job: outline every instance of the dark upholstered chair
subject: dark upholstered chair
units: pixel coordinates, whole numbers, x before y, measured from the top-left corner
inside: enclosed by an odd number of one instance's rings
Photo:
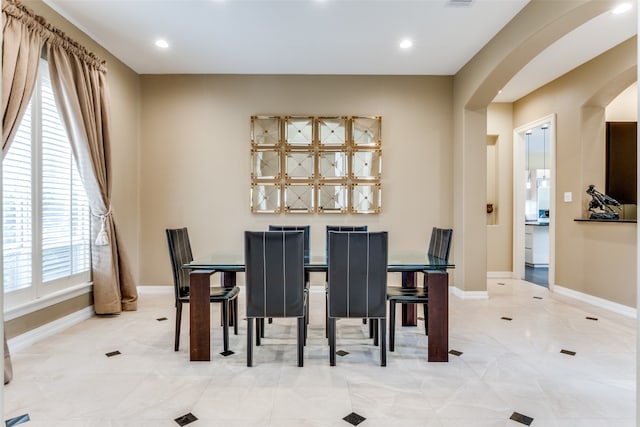
[[[389,343],[390,351],[394,351],[395,341],[395,322],[396,304],[423,304],[424,319],[425,327],[425,334],[428,334],[428,298],[427,277],[425,274],[424,279],[423,287],[409,288],[405,288],[398,286],[389,286],[387,289],[387,298],[389,301]],[[446,265],[448,261],[450,251],[452,236],[452,229],[444,229],[433,227],[427,254],[430,258],[434,258]]]
[[[298,366],[303,366],[303,348],[306,335],[306,313],[307,295],[304,284],[304,233],[299,231],[279,231],[257,232],[245,231],[245,265],[247,332],[247,366],[253,366],[253,319],[256,323],[256,345],[260,345],[260,331],[264,318],[298,318]]]
[[[329,246],[328,242],[329,238],[329,233],[332,231],[353,232],[356,231],[365,232],[369,230],[367,225],[358,226],[326,225],[326,237],[325,241],[326,255],[326,259],[328,263],[328,256]],[[373,328],[370,328],[370,337],[373,337]],[[328,272],[325,280],[328,281]],[[363,323],[366,324],[366,319],[363,319]]]
[[[327,297],[328,305],[328,330],[330,350],[330,365],[335,367],[336,329],[336,318],[368,318],[372,322],[377,321],[380,331],[380,366],[386,366],[386,299],[388,248],[388,237],[386,232],[329,232],[328,275]]]
[[[310,259],[310,225],[269,225],[269,231],[303,231],[304,235],[304,257],[305,263],[309,263]],[[310,287],[310,279],[309,272],[305,270],[305,277],[304,275],[305,285],[305,289],[308,291]],[[307,323],[309,320],[309,304],[307,304],[307,311],[306,315]],[[272,319],[269,319],[270,324]],[[261,332],[265,332],[262,329]]]
[[[178,229],[166,229],[166,233],[173,274],[176,312],[175,339],[174,351],[178,351],[181,325],[182,307],[183,303],[189,303],[190,287],[189,271],[182,268],[183,265],[193,260],[187,228],[182,228]],[[239,287],[210,287],[210,303],[221,303],[222,307],[224,352],[229,351],[228,320],[229,316],[228,311],[231,306],[234,325],[234,334],[238,335],[238,321],[237,298],[239,291]]]

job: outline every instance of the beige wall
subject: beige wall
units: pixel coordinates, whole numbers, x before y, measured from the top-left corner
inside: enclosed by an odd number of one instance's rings
[[[432,226],[452,226],[451,175],[452,77],[297,76],[141,75],[142,90],[141,143],[141,234],[140,283],[146,286],[172,283],[164,228],[188,226],[195,256],[222,249],[241,251],[243,246],[243,231],[247,229],[265,229],[270,224],[310,224],[312,252],[324,253],[325,224],[366,224],[373,230],[389,230],[391,247],[425,250]],[[382,197],[382,213],[378,215],[251,214],[249,202],[250,176],[250,116],[258,114],[361,115],[382,115]]]
[[[487,170],[488,176],[494,175],[496,184],[494,190],[494,223],[487,226],[487,272],[512,272],[513,208],[513,169],[512,164],[513,160],[513,107],[511,103],[495,103],[488,106],[487,113],[487,134],[496,136],[496,160],[492,171]]]
[[[636,224],[613,223],[600,224],[577,222],[573,219],[584,217],[590,197],[584,193],[589,184],[595,184],[599,189],[604,189],[604,110],[607,105],[636,79],[636,38],[633,38],[523,98],[514,104],[514,128],[551,114],[556,114],[557,123],[556,158],[556,214],[555,277],[551,279],[555,284],[632,307],[636,307]],[[574,201],[568,204],[562,200],[564,192],[572,192]]]

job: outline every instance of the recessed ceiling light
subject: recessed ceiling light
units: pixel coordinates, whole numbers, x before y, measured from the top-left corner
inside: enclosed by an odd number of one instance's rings
[[[169,45],[167,41],[162,39],[160,39],[155,42],[155,44],[156,46],[164,49],[169,47]]]
[[[624,13],[632,9],[632,4],[630,3],[622,3],[614,8],[611,13],[618,14]]]
[[[412,47],[413,43],[412,41],[408,39],[405,39],[400,42],[400,48],[404,49],[408,49],[408,48]]]

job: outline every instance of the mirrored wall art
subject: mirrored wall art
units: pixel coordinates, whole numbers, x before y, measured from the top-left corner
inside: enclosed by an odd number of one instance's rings
[[[317,117],[295,115],[289,116],[251,116],[251,210],[255,213],[379,213],[381,209],[381,180],[382,176],[381,133],[381,116],[335,116]]]

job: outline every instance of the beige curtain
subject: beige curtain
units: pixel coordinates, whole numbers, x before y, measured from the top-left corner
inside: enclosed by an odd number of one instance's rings
[[[5,155],[16,132],[21,119],[28,105],[35,84],[40,56],[44,42],[42,21],[32,14],[25,7],[11,1],[2,1],[3,32],[2,47],[2,109],[3,113],[2,146],[2,155]]]
[[[137,309],[137,292],[128,261],[119,245],[110,203],[111,181],[110,158],[109,109],[105,64],[96,57],[64,36],[58,33],[49,40],[47,47],[49,67],[54,94],[69,135],[73,151],[90,203],[92,214],[92,255],[94,294],[94,307],[97,314],[108,314]]]
[[[92,275],[94,286],[94,307],[97,314],[110,314],[137,309],[137,292],[126,256],[119,245],[110,200],[111,184],[109,126],[109,103],[106,80],[106,70],[104,62],[45,21],[16,0],[2,0],[3,23],[2,84],[3,120],[3,155],[7,150],[31,96],[43,45],[47,48],[49,66],[54,94],[69,136],[73,152],[91,206],[92,216]]]

